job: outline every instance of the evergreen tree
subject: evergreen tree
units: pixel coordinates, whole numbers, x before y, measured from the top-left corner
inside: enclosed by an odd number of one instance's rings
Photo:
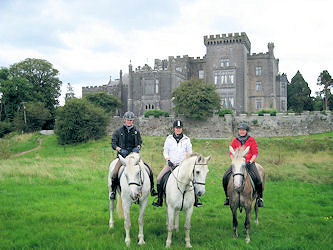
[[[332,95],[330,91],[330,89],[333,85],[333,81],[330,75],[327,70],[323,70],[325,71],[321,72],[318,78],[317,85],[323,86],[323,88],[322,92],[324,95],[324,102],[325,110],[328,110],[329,106],[328,103],[333,101],[330,101]]]
[[[74,98],[75,96],[73,88],[70,83],[67,83],[67,91],[65,95],[65,102],[70,99]]]
[[[312,99],[310,95],[311,91],[307,83],[304,79],[302,75],[298,70],[297,72],[290,82],[287,87],[287,102],[288,110],[292,110],[296,112],[301,112],[304,110],[313,110],[313,103]]]

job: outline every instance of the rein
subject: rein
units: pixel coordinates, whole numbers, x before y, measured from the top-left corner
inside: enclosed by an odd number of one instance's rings
[[[144,179],[143,181],[142,171],[143,171],[140,165],[139,164],[140,172],[139,170],[140,176],[140,180],[139,184],[138,182],[131,181],[133,182],[128,182],[129,187],[131,185],[135,185],[139,187],[142,187],[143,185]],[[141,192],[140,190],[140,194],[137,200],[136,199],[137,204],[139,204],[139,200],[141,196]]]

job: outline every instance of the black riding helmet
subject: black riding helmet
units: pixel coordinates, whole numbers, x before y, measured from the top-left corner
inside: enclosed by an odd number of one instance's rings
[[[240,123],[237,128],[240,129],[245,129],[245,130],[249,131],[249,127],[247,123]]]
[[[175,120],[173,124],[173,128],[183,128],[183,124],[181,120]]]
[[[134,120],[135,116],[133,112],[129,111],[128,111],[124,114],[123,118],[126,120]]]

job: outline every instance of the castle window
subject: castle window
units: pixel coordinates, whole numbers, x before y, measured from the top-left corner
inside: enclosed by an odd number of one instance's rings
[[[257,81],[256,84],[256,91],[261,91],[262,89],[262,82],[261,81]]]
[[[178,66],[177,68],[176,66],[176,71],[182,72],[182,67]]]
[[[154,105],[152,105],[152,109],[154,109]]]
[[[285,82],[281,82],[281,96],[286,96],[286,93]]]
[[[262,67],[261,66],[257,66],[256,69],[256,76],[261,76],[262,74]]]
[[[257,110],[262,108],[262,101],[260,100],[256,100],[256,108]]]
[[[155,88],[155,93],[158,94],[159,92],[159,81],[157,78],[155,82],[156,83]]]
[[[229,75],[229,80],[231,81],[228,81],[232,84],[234,84],[234,75]]]
[[[282,100],[281,103],[281,111],[286,111],[286,109],[285,100]]]
[[[222,58],[221,61],[221,67],[229,67],[229,58]]]
[[[199,70],[199,79],[204,79],[204,71],[203,70]]]
[[[214,75],[214,82],[216,86],[218,83],[218,75],[216,72]]]
[[[146,111],[148,108],[148,106],[146,104],[145,107]]]

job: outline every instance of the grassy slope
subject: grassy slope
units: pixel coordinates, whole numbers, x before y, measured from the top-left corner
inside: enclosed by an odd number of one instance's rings
[[[259,225],[252,224],[250,245],[245,245],[244,213],[239,216],[239,239],[232,239],[232,221],[230,209],[223,206],[224,196],[221,185],[221,179],[225,170],[229,166],[228,151],[229,140],[210,140],[192,139],[194,150],[205,155],[212,154],[207,184],[207,193],[203,198],[204,208],[195,208],[192,219],[191,239],[193,247],[203,249],[212,248],[238,249],[236,248],[263,249],[327,249],[332,246],[333,218],[327,218],[333,215],[333,132],[309,137],[285,138],[258,138],[260,153],[258,161],[265,167],[267,178],[266,190],[264,194],[265,206],[259,213]],[[115,249],[124,248],[124,237],[123,220],[116,219],[115,229],[108,230],[109,212],[107,194],[107,174],[109,161],[115,156],[109,145],[110,138],[73,146],[58,146],[54,136],[41,136],[43,143],[42,149],[23,156],[0,161],[0,248],[26,247],[31,248],[110,248]],[[165,210],[148,206],[145,219],[145,229],[146,249],[164,248],[167,233],[165,222]],[[162,150],[164,138],[156,137],[144,137],[143,158],[153,166],[156,175],[163,165]],[[10,139],[21,143],[0,142],[10,145],[10,155],[24,148],[35,147],[30,138],[38,138],[35,134],[23,138],[19,136]],[[183,216],[180,217],[180,233],[174,233],[172,247],[181,249],[185,246],[184,241]],[[138,206],[132,206],[132,248],[136,248],[138,228],[137,220]]]

